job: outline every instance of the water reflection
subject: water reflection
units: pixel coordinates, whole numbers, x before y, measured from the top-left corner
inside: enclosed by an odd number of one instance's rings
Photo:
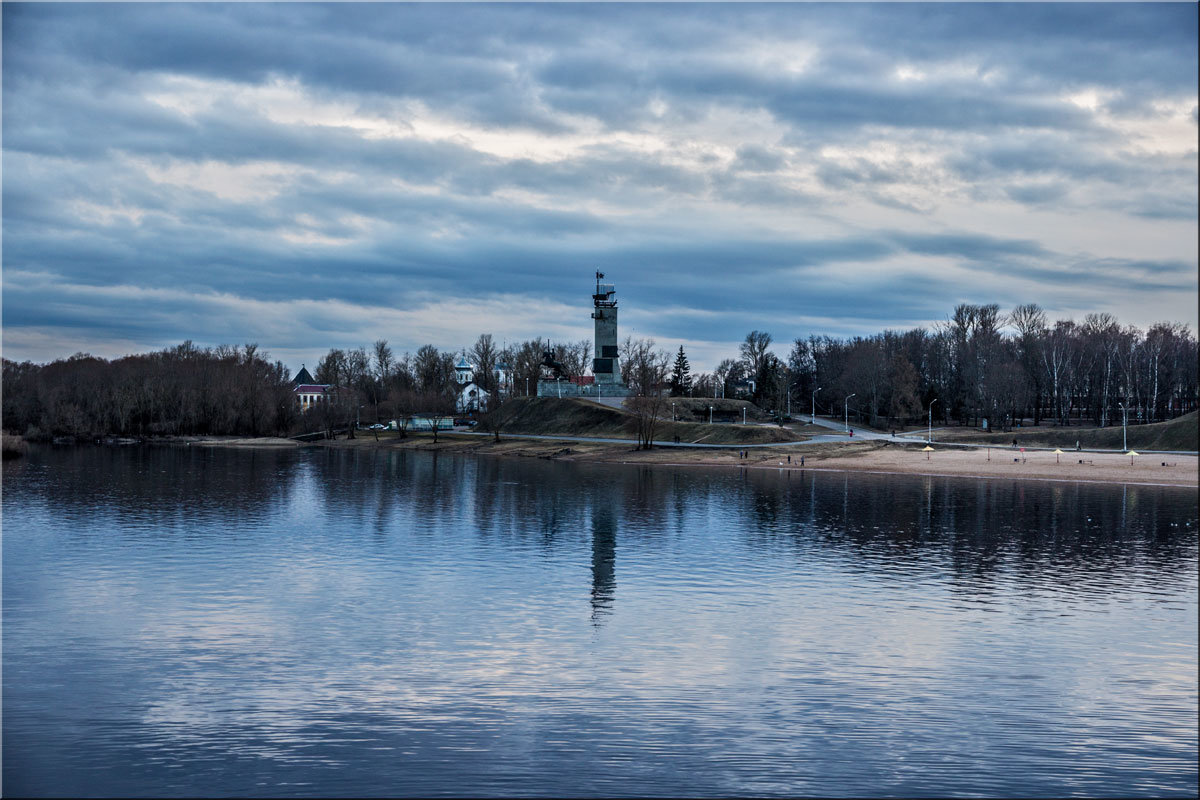
[[[137,530],[151,524],[161,533],[199,520],[212,521],[234,510],[250,519],[260,519],[278,505],[288,503],[296,477],[311,470],[292,449],[225,449],[179,446],[140,447],[82,446],[38,446],[19,472],[20,483],[9,483],[10,471],[5,465],[5,487],[21,492],[28,500],[53,506],[68,520],[81,520],[98,512],[111,513]]]
[[[814,472],[779,476],[772,473],[749,476],[732,495],[736,513],[752,524],[745,531],[752,542],[763,547],[787,546],[810,556],[814,544],[826,555],[839,554],[883,575],[908,580],[925,571],[949,568],[955,577],[953,584],[973,591],[994,576],[1069,593],[1129,571],[1131,564],[1144,565],[1155,573],[1157,582],[1178,586],[1189,577],[1180,568],[1196,550],[1198,518],[1190,491],[1140,486],[1100,486],[1085,484],[1038,484],[999,480],[983,481],[928,477],[905,479]]]
[[[1195,793],[1196,772],[1197,505],[1194,493],[1158,488],[862,476],[816,472],[637,468],[365,450],[225,451],[149,448],[45,450],[4,476],[4,787],[10,794],[111,795],[835,795],[1151,795]]]
[[[598,623],[603,616],[610,613],[616,589],[615,572],[616,524],[611,505],[600,500],[592,506],[592,580],[591,599],[593,623]]]

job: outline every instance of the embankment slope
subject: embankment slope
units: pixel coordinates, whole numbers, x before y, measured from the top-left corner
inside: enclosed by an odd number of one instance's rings
[[[1118,418],[1117,424],[1104,428],[1080,427],[1052,427],[1045,423],[1035,428],[1024,428],[1005,433],[985,433],[973,431],[948,431],[934,436],[943,441],[979,444],[1010,445],[1015,438],[1020,446],[1033,447],[1056,447],[1073,450],[1077,441],[1082,449],[1102,449],[1117,450],[1123,447],[1122,427]],[[1200,447],[1200,412],[1192,412],[1176,419],[1152,424],[1127,426],[1128,448],[1135,450],[1182,451],[1196,452]]]
[[[636,438],[636,417],[631,412],[583,399],[522,397],[509,400],[495,412],[495,424],[499,426],[501,433],[567,436],[584,436],[604,438]],[[670,442],[678,435],[681,442],[716,444],[748,444],[795,441],[799,438],[787,430],[773,426],[728,424],[710,425],[706,423],[660,420],[655,431],[655,441]],[[491,420],[484,420],[479,430],[490,430]],[[670,413],[669,401],[664,401],[666,413]]]

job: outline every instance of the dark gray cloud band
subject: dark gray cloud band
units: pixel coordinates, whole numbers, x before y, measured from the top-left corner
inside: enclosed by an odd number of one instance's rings
[[[1163,312],[1195,325],[1197,14],[1196,5],[700,5],[6,4],[3,9],[4,323],[9,357],[19,357],[23,330],[72,350],[119,340],[152,346],[184,336],[204,342],[239,340],[237,319],[205,314],[214,296],[285,305],[327,299],[373,312],[439,296],[470,305],[506,294],[581,306],[581,287],[593,267],[621,276],[623,296],[637,308],[691,308],[718,316],[666,315],[638,331],[677,341],[733,342],[758,320],[851,320],[878,329],[943,317],[957,301],[1040,302],[1052,310],[1091,304],[1136,323],[1165,296],[1193,299]],[[245,320],[241,328],[279,349],[314,340],[310,332]],[[356,344],[362,327],[340,328],[337,315],[321,325],[328,346]],[[53,281],[95,291],[91,304],[55,297]],[[411,348],[416,332],[380,329],[376,334]],[[512,327],[513,336],[538,329],[528,319]],[[479,334],[465,321],[457,346]],[[800,321],[780,339],[811,332]]]

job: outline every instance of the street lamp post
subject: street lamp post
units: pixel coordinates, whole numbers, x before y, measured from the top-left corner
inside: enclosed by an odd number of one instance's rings
[[[1122,410],[1123,414],[1123,451],[1128,452],[1127,439],[1127,410],[1123,403],[1118,403]]]
[[[812,414],[811,423],[815,425],[815,394],[820,391],[822,387],[817,387],[817,389],[813,391],[812,396]]]
[[[671,405],[672,411],[672,421],[676,421],[675,407],[675,403],[673,401]]]
[[[527,376],[525,379],[526,396],[529,396],[529,379]]]
[[[746,407],[743,407],[743,423],[745,426],[746,422],[746,414],[747,410]]]
[[[849,431],[848,422],[848,400],[857,395],[854,393],[845,398],[844,412],[845,416],[844,420],[846,433]]]
[[[929,417],[927,437],[927,444],[931,444],[931,433],[932,411],[932,405],[938,401],[937,397],[930,402],[929,409]]]
[[[709,406],[709,423],[711,426],[712,422],[712,418],[713,406]]]

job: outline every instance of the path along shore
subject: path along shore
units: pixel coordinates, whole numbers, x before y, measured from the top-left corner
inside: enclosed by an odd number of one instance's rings
[[[377,443],[373,435],[360,433],[357,439],[325,441],[314,445],[328,447],[399,448],[452,453],[543,458],[556,460],[670,466],[712,466],[767,470],[798,470],[802,468],[811,470],[985,478],[1197,487],[1200,482],[1200,463],[1196,455],[1150,454],[1131,456],[1111,452],[1073,451],[1056,454],[1051,450],[1016,450],[998,447],[938,448],[926,453],[918,445],[880,441],[811,443],[803,446],[708,449],[673,447],[665,443],[645,452],[634,449],[633,442],[543,438],[524,438],[503,433],[499,444],[489,437],[442,433],[435,444],[430,435],[412,434],[405,438],[381,437]],[[255,446],[255,440],[206,441],[211,445]],[[268,446],[286,446],[290,440],[269,440]]]

